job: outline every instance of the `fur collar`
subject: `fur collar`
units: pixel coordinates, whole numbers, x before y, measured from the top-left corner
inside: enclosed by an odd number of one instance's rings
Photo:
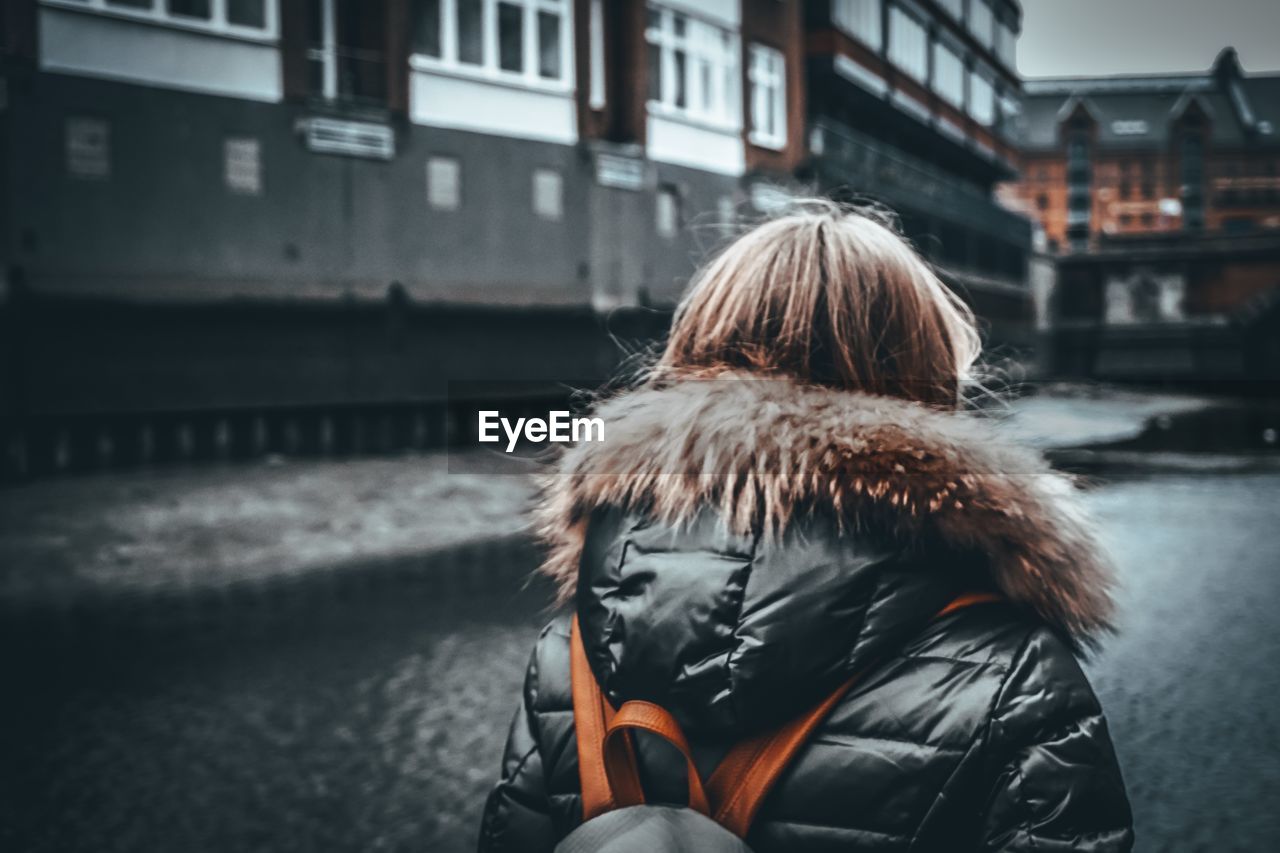
[[[776,535],[804,507],[828,508],[845,524],[885,523],[903,537],[934,536],[948,546],[986,553],[993,582],[1012,602],[1030,608],[1081,646],[1091,645],[1109,628],[1111,579],[1069,478],[1050,469],[1035,452],[1008,443],[991,421],[960,413],[941,412],[917,403],[730,373],[714,379],[677,381],[665,387],[647,386],[602,402],[593,413],[605,421],[605,441],[571,447],[544,481],[536,518],[548,555],[541,569],[558,583],[564,598],[573,594],[589,513],[600,507],[642,507],[661,520],[678,524],[713,504],[734,531]]]

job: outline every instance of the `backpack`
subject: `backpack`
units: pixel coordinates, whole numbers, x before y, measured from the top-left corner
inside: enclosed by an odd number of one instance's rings
[[[603,695],[589,666],[576,614],[571,625],[571,682],[584,822],[555,848],[556,853],[623,853],[634,850],[697,851],[701,853],[751,853],[744,840],[758,811],[777,780],[814,731],[863,674],[850,678],[812,709],[784,724],[736,743],[704,783],[694,763],[690,746],[678,722],[666,709],[646,701],[630,700],[615,710]],[[689,807],[646,805],[630,733],[632,729],[647,731],[664,738],[685,757],[688,779]],[[935,615],[935,619],[973,605],[1002,599],[991,593],[970,593],[959,596]]]

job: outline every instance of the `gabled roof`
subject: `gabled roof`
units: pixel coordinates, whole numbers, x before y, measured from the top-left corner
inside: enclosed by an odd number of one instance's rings
[[[1280,146],[1280,73],[1245,75],[1232,48],[1222,50],[1212,68],[1201,74],[1128,75],[1088,78],[1081,77],[1029,80],[1026,85],[1024,148],[1034,151],[1056,148],[1060,143],[1060,124],[1082,103],[1097,123],[1097,144],[1103,148],[1147,148],[1165,145],[1183,114],[1194,103],[1207,115],[1213,145],[1227,147]]]

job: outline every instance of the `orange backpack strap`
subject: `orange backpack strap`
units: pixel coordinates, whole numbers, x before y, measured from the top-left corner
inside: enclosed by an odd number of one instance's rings
[[[735,745],[714,772],[707,784],[712,802],[718,807],[713,815],[715,820],[741,838],[745,838],[756,815],[768,794],[800,749],[860,677],[860,673],[842,684],[821,703],[805,714],[790,721],[779,728]],[[968,593],[957,597],[936,615],[936,619],[973,605],[1003,600],[993,593]]]
[[[668,711],[650,702],[633,700],[624,703],[608,726],[604,747],[605,768],[618,807],[643,804],[645,800],[633,751],[629,750],[628,732],[632,729],[649,731],[667,740],[681,753],[686,762],[690,808],[710,817],[711,811],[709,801],[693,759],[691,749],[680,726]]]
[[[970,592],[958,596],[934,616],[935,620],[940,619],[956,611],[979,604],[1000,602],[1005,600],[1002,596],[991,592]]]
[[[840,686],[821,703],[805,714],[790,721],[781,727],[735,745],[713,773],[708,783],[712,800],[718,805],[713,819],[741,838],[745,838],[756,814],[770,791],[797,752],[858,679],[856,676]]]
[[[861,673],[843,683],[816,707],[776,729],[737,743],[725,757],[704,786],[694,764],[689,744],[676,720],[662,707],[643,701],[628,701],[616,712],[604,697],[588,664],[576,614],[571,626],[571,677],[584,822],[613,809],[645,802],[629,730],[638,729],[655,733],[672,743],[686,759],[691,807],[709,816],[739,837],[744,839],[761,805],[793,758],[859,678]],[[936,615],[937,619],[973,605],[1004,600],[992,593],[969,593],[957,597]]]
[[[608,719],[613,716],[613,710],[604,697],[590,668],[581,637],[577,615],[572,619],[570,647],[573,713],[576,732],[580,787],[582,799],[584,822],[616,808],[604,760],[604,748]]]

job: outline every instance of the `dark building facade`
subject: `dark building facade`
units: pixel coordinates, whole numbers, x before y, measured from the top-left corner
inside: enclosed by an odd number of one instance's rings
[[[2,245],[6,347],[0,385],[8,468],[89,464],[114,456],[148,456],[158,444],[225,445],[235,417],[252,421],[255,446],[293,449],[300,427],[358,410],[403,411],[429,425],[386,428],[430,440],[448,380],[595,381],[617,362],[611,336],[658,336],[695,263],[729,233],[725,223],[765,212],[788,194],[818,192],[883,201],[900,212],[907,231],[1003,337],[1016,338],[1025,321],[1028,222],[993,203],[993,182],[1010,176],[1021,92],[1012,64],[1021,11],[1008,0],[838,0],[811,3],[739,0],[18,0],[3,6]]]
[[[871,197],[885,202],[901,216],[903,228],[957,290],[966,295],[990,324],[993,340],[1025,343],[1029,308],[1026,285],[1032,236],[1027,220],[993,201],[993,185],[1014,176],[1021,121],[1022,90],[1015,66],[1016,39],[1021,27],[1021,8],[1014,2],[975,0],[922,3],[867,0],[806,4],[809,163],[815,185],[834,196]]]
[[[1039,221],[1049,242],[1060,250],[1087,246],[1104,237],[1205,231],[1237,234],[1280,229],[1280,74],[1244,74],[1234,50],[1226,49],[1205,74],[1035,80],[1028,82],[1020,180],[1003,189],[1004,199]]]
[[[1263,339],[1275,333],[1274,305],[1280,292],[1280,74],[1245,74],[1233,49],[1225,49],[1207,73],[1028,81],[1020,180],[1000,187],[1001,198],[1011,207],[1036,218],[1050,250],[1058,254],[1058,279],[1052,312],[1059,369],[1103,378],[1192,379],[1254,378],[1276,374],[1276,358]]]

